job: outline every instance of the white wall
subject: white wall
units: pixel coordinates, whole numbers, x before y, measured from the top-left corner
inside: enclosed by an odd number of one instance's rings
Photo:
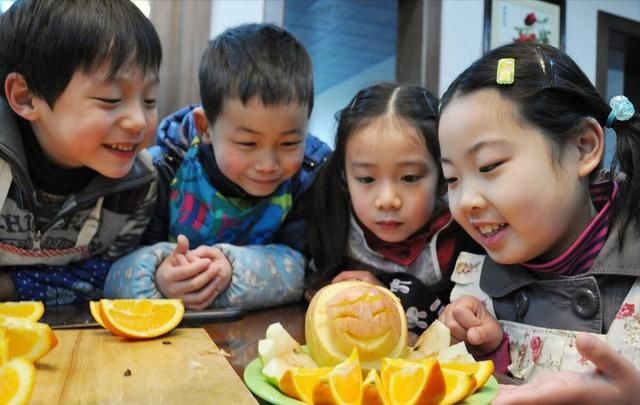
[[[484,4],[484,0],[443,0],[442,17],[440,75],[440,96],[444,92],[453,79],[482,54]],[[600,10],[629,19],[640,21],[640,0],[566,0],[566,51],[584,71],[594,84],[596,75],[597,13]]]
[[[439,94],[440,97],[457,75],[482,55],[484,0],[443,0],[442,8],[441,31]]]
[[[210,38],[213,38],[228,28],[245,23],[259,23],[264,21],[264,14],[265,0],[212,0],[211,23],[211,27]]]

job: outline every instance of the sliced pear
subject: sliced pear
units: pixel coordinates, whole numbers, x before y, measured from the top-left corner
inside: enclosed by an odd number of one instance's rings
[[[424,357],[427,357],[438,353],[448,348],[451,342],[450,330],[441,322],[439,320],[435,320],[420,336],[413,348],[414,351],[418,351],[422,353]]]
[[[278,387],[281,379],[285,372],[293,368],[313,368],[317,367],[316,362],[307,354],[302,352],[300,353],[292,353],[286,353],[272,359],[263,367],[262,372],[267,378],[268,381],[275,386]]]
[[[467,349],[464,342],[459,342],[440,351],[437,355],[437,359],[441,362],[450,362],[469,363],[476,362],[472,355],[468,353]]]
[[[302,347],[286,330],[279,322],[270,324],[267,330],[265,339],[261,339],[258,343],[258,352],[264,366],[265,365],[275,358],[288,353],[302,353]]]

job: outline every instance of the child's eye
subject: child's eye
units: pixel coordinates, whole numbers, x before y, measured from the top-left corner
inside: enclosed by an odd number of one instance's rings
[[[295,148],[299,145],[300,145],[302,141],[293,141],[289,142],[283,142],[281,145],[286,148]]]
[[[402,181],[409,182],[407,183],[412,183],[417,182],[422,179],[423,176],[417,175],[407,175],[402,177]]]
[[[116,104],[120,102],[121,100],[122,99],[112,98],[95,98],[99,101],[108,104]]]
[[[458,178],[454,177],[448,177],[450,178],[445,178],[444,180],[447,185],[451,185],[457,182]]]
[[[372,177],[357,177],[357,181],[364,184],[369,184],[374,182],[376,180]]]
[[[148,107],[155,107],[156,105],[156,100],[155,98],[153,99],[145,99],[144,102]]]
[[[256,146],[256,143],[254,142],[236,142],[237,145],[244,147],[252,147]]]
[[[497,162],[495,163],[480,167],[479,171],[482,173],[487,173],[492,171],[501,165],[504,162]]]

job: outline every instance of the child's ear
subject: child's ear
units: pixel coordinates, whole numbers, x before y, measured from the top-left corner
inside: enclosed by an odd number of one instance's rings
[[[202,107],[198,107],[193,110],[194,120],[195,125],[203,143],[210,144],[211,142],[209,130],[209,123],[206,117],[205,111]]]
[[[6,98],[8,103],[14,112],[23,118],[29,121],[35,121],[38,117],[37,110],[34,105],[34,95],[28,87],[26,81],[22,75],[13,71],[12,73],[8,74],[5,80],[4,87]]]
[[[603,130],[599,123],[594,118],[588,118],[584,122],[579,134],[575,139],[576,145],[579,153],[578,168],[578,173],[581,177],[585,177],[597,169],[603,157],[605,143]]]

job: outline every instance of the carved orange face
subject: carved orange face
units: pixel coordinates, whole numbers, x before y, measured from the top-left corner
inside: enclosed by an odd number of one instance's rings
[[[375,357],[377,353],[388,352],[394,348],[400,335],[397,330],[401,325],[399,312],[393,299],[378,289],[366,285],[342,290],[327,302],[327,322],[334,338],[334,342],[341,352],[348,354],[354,346],[358,348],[361,359],[365,360]]]
[[[407,330],[405,314],[397,297],[387,289],[358,281],[348,281],[329,285],[320,290],[313,298],[307,311],[305,326],[305,336],[311,354],[319,364],[329,366],[334,365],[347,358],[354,348],[358,349],[360,360],[365,368],[375,367],[383,357],[400,357],[407,347]]]

